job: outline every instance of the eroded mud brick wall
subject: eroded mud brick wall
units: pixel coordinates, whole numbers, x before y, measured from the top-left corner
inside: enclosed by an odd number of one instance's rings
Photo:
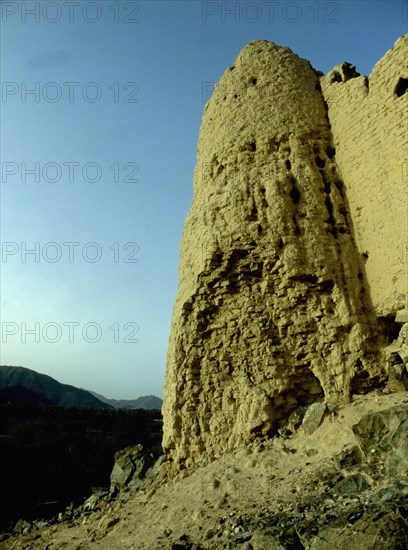
[[[168,351],[164,406],[164,450],[178,467],[208,460],[257,436],[273,433],[279,422],[298,406],[318,400],[347,401],[351,392],[382,375],[376,319],[359,239],[356,245],[351,212],[344,179],[350,173],[338,166],[337,147],[341,150],[340,161],[346,163],[346,148],[333,140],[319,77],[308,61],[301,59],[290,50],[265,41],[249,43],[222,77],[205,108],[199,138],[193,202],[185,223],[180,250],[179,285],[173,316]]]
[[[407,208],[408,178],[408,34],[398,40],[395,44],[375,66],[369,77],[360,76],[353,70],[347,70],[347,66],[339,66],[321,79],[336,151],[336,162],[343,176],[359,252],[363,255],[371,297],[378,316],[393,316],[400,307],[407,307],[408,283],[408,212]]]

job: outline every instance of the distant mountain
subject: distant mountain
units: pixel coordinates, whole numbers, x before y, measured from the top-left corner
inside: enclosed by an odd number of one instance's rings
[[[98,393],[90,391],[90,392],[101,401],[114,407],[114,408],[131,409],[147,409],[149,410],[156,409],[160,410],[162,406],[163,402],[161,399],[153,395],[143,396],[133,400],[121,400],[109,399]]]
[[[0,366],[0,390],[7,390],[2,395],[8,395],[11,400],[19,402],[34,402],[32,400],[39,402],[44,398],[48,403],[70,408],[76,407],[83,408],[109,409],[111,406],[105,402],[102,402],[89,392],[70,385],[63,384],[59,382],[51,377],[23,367],[5,366]]]

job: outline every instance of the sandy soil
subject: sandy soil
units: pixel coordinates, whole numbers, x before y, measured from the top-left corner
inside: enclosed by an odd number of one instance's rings
[[[102,508],[88,515],[54,524],[43,529],[0,542],[0,548],[6,550],[20,549],[51,550],[108,549],[159,550],[177,548],[203,548],[207,549],[230,548],[269,548],[253,538],[251,543],[245,541],[245,533],[252,533],[272,516],[287,510],[291,511],[324,489],[324,477],[334,470],[334,456],[356,443],[352,428],[364,414],[408,401],[408,392],[401,392],[387,395],[377,391],[363,396],[355,396],[349,405],[342,406],[327,414],[321,426],[311,435],[297,433],[287,438],[282,436],[252,444],[221,456],[212,463],[189,472],[182,472],[170,480],[154,480],[150,486],[135,493],[125,492],[116,500],[102,504]],[[235,534],[242,538],[234,544],[230,538]]]

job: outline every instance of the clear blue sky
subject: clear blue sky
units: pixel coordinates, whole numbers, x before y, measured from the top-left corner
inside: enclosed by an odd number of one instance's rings
[[[162,397],[166,353],[172,309],[177,289],[178,250],[183,225],[192,197],[192,179],[204,97],[249,40],[264,39],[289,47],[324,72],[346,60],[356,65],[358,71],[366,75],[401,34],[407,32],[408,2],[397,1],[284,2],[120,1],[2,1],[1,33],[2,100],[1,107],[1,222],[2,264],[1,309],[2,337],[1,364],[21,365],[50,375],[63,382],[93,390],[113,398],[131,398],[152,393]]]

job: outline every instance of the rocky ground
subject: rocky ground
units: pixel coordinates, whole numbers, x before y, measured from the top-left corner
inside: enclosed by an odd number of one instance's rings
[[[174,550],[184,549],[197,550],[227,549],[258,550],[305,549],[316,550],[407,549],[408,543],[408,392],[389,393],[385,390],[377,390],[366,395],[356,395],[350,404],[334,408],[318,406],[309,412],[302,424],[301,413],[292,415],[290,421],[277,437],[263,441],[257,440],[250,445],[225,454],[209,464],[188,472],[182,471],[172,479],[166,479],[166,461],[162,465],[158,474],[148,479],[139,488],[133,483],[115,497],[97,493],[80,508],[61,513],[53,524],[30,524],[20,521],[13,533],[2,535],[0,549],[66,550],[95,549]]]

